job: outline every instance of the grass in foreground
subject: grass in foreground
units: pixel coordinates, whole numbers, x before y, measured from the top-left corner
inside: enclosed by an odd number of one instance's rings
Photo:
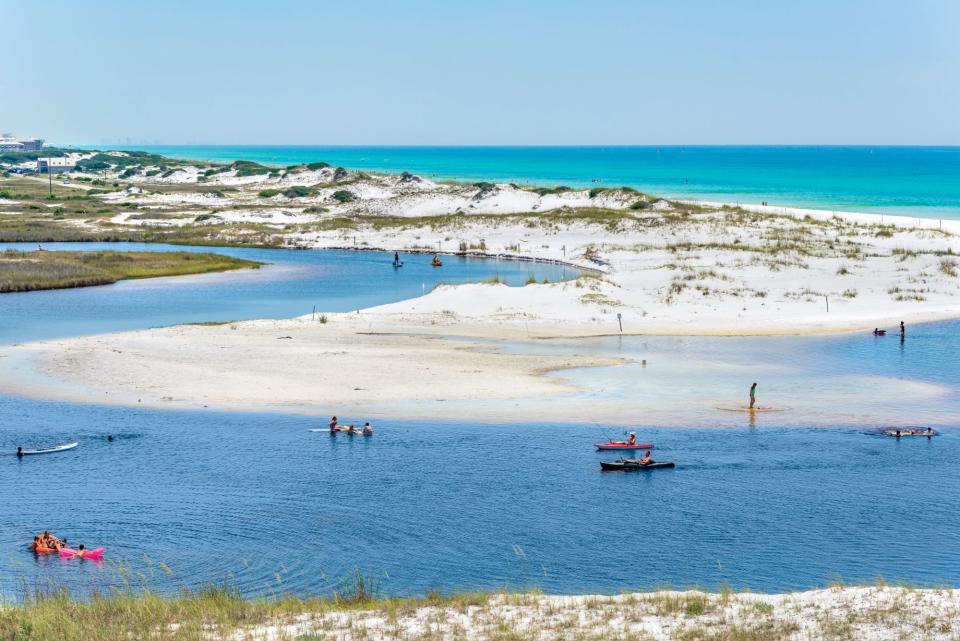
[[[0,252],[0,293],[79,287],[109,284],[120,280],[217,272],[245,268],[258,268],[262,263],[209,253],[173,252],[149,252],[35,251],[27,252],[9,250]]]
[[[908,639],[957,640],[960,596],[956,590],[917,590],[899,587],[845,588],[841,586],[824,591],[777,595],[765,595],[727,591],[717,593],[666,591],[612,596],[552,597],[537,593],[434,595],[419,599],[376,599],[367,584],[353,582],[326,599],[289,596],[266,600],[247,600],[228,588],[214,588],[167,598],[150,593],[97,596],[79,602],[62,593],[30,599],[21,606],[0,607],[0,640],[113,641],[117,639],[202,641],[222,639],[276,641],[391,640],[590,641],[617,639],[625,641],[777,641],[870,639],[876,641]]]

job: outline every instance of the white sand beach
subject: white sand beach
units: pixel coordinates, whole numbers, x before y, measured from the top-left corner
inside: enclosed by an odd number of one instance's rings
[[[489,341],[528,341],[614,336],[778,336],[862,331],[960,317],[960,223],[798,210],[678,203],[623,190],[537,190],[510,185],[435,183],[415,176],[348,173],[338,183],[333,169],[285,171],[278,176],[235,177],[236,171],[221,171],[200,188],[198,169],[190,167],[163,180],[134,175],[135,187],[102,195],[103,199],[135,205],[139,215],[114,218],[119,225],[156,224],[143,210],[163,209],[162,224],[194,225],[197,207],[217,203],[216,216],[226,233],[242,234],[251,221],[274,229],[289,247],[454,252],[514,260],[561,261],[585,269],[576,280],[512,287],[491,283],[440,287],[422,297],[348,314],[324,314],[324,325],[307,318],[168,328],[46,342],[10,348],[0,379],[0,390],[41,396],[131,404],[254,410],[259,409],[420,417],[427,416],[616,421],[628,416],[665,417],[685,403],[652,403],[663,391],[639,398],[607,397],[601,410],[579,401],[585,391],[596,392],[582,377],[556,373],[585,367],[633,364],[637,358],[589,355],[574,345],[561,354],[508,353]],[[945,394],[935,386],[907,381],[891,389],[893,399],[931,399]],[[871,418],[868,391],[886,386],[882,380],[850,381],[861,388],[863,405],[846,403],[851,415]],[[711,405],[740,403],[741,389],[720,390]],[[313,184],[309,196],[288,197],[270,190]],[[810,416],[818,410],[784,398],[776,400]],[[164,186],[174,179],[179,186],[190,181],[202,190],[170,191]],[[337,186],[355,195],[348,203],[329,198]]]

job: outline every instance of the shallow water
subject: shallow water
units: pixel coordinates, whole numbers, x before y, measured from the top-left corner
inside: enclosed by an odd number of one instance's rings
[[[80,592],[134,582],[169,591],[225,580],[251,595],[288,591],[327,592],[357,568],[376,576],[384,592],[415,595],[430,589],[538,587],[550,592],[609,592],[669,585],[733,586],[768,591],[806,588],[836,580],[955,584],[960,572],[960,432],[955,419],[960,378],[955,367],[960,324],[942,323],[910,327],[907,340],[856,335],[816,338],[635,338],[507,343],[501,349],[621,355],[648,363],[566,372],[586,389],[555,404],[640,402],[647,413],[631,415],[642,439],[656,442],[655,458],[676,461],[677,469],[632,474],[599,472],[599,462],[617,455],[594,453],[591,443],[622,435],[618,429],[553,422],[504,423],[383,421],[372,439],[308,432],[317,422],[301,416],[131,409],[0,397],[0,481],[5,497],[0,529],[0,594],[17,597],[24,585],[65,584]],[[319,309],[347,309],[416,294],[420,277],[393,282],[383,256],[351,253],[327,262],[321,252],[238,250],[242,256],[272,256],[274,269],[0,297],[5,341],[179,322],[194,314],[201,320],[300,314],[316,301]],[[106,564],[35,557],[27,549],[33,534],[45,527],[77,544],[108,547]],[[898,440],[868,433],[861,409],[874,418],[903,413],[942,426],[942,437]],[[761,402],[810,409],[757,416],[716,412],[714,403],[735,403],[752,378],[761,380]],[[17,460],[14,448],[79,441],[76,450]],[[465,264],[464,277],[483,277],[483,269],[514,270],[509,277],[524,280],[530,264]],[[672,408],[691,406],[687,424],[659,405],[652,389]],[[696,423],[707,418],[711,428],[667,429]]]
[[[173,157],[229,162],[238,159],[281,165],[321,161],[354,169],[391,172],[410,171],[427,177],[576,186],[630,186],[661,196],[725,202],[760,203],[767,200],[771,205],[911,215],[935,218],[960,218],[960,147],[862,146],[726,146],[488,147],[212,146],[178,145],[140,148]]]

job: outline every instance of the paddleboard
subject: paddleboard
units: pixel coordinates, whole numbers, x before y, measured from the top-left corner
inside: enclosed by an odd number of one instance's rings
[[[32,455],[52,453],[60,452],[72,449],[78,446],[78,442],[74,442],[49,448],[27,449],[22,450],[22,455]]]
[[[750,413],[761,412],[777,412],[784,411],[789,408],[781,407],[777,408],[766,406],[757,406],[752,409],[748,407],[716,407],[716,409],[721,411]]]
[[[901,430],[899,437],[903,438],[910,437],[925,437],[929,438],[935,436],[939,436],[939,433],[935,431],[929,433],[923,432],[917,432]],[[883,435],[894,437],[897,437],[896,429],[887,429],[882,431]]]

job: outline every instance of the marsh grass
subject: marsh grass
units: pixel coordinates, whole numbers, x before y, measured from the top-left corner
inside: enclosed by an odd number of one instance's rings
[[[23,252],[14,250],[0,252],[0,293],[91,286],[107,284],[121,280],[204,273],[246,268],[258,268],[261,263],[210,253],[172,252],[103,252],[81,251],[76,252],[46,251]]]

